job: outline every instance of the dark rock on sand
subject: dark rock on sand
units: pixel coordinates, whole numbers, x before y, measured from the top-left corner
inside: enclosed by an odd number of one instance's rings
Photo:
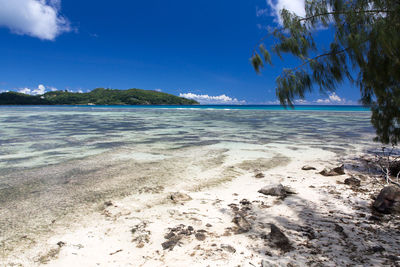
[[[62,241],[59,241],[57,244],[60,248],[66,245],[66,243]]]
[[[172,238],[169,240],[161,244],[164,250],[170,249],[168,250],[173,250],[174,247],[179,244],[179,242],[181,238],[182,237],[175,236],[177,237]]]
[[[259,173],[255,175],[255,178],[263,178],[266,176],[264,174],[260,173]]]
[[[251,205],[251,202],[250,201],[246,199],[242,199],[239,203],[242,205]]]
[[[287,193],[283,185],[279,184],[277,185],[272,185],[266,186],[260,189],[258,192],[264,194],[264,195],[268,195],[282,197],[286,197],[287,195]]]
[[[316,170],[316,168],[308,165],[306,165],[302,167],[302,170]]]
[[[378,212],[385,213],[391,213],[400,214],[400,187],[392,185],[393,186],[387,186],[381,190],[379,194],[373,204],[373,206]]]
[[[399,174],[400,170],[400,161],[395,161],[391,163],[389,167],[389,171],[390,175],[395,176],[395,177]]]
[[[330,169],[325,168],[324,170],[320,172],[321,175],[326,176],[334,176],[343,175],[345,174],[344,169],[344,165],[341,165],[341,166]]]
[[[110,201],[105,201],[104,204],[104,206],[108,207],[113,205],[114,204]]]
[[[163,237],[168,240],[167,241],[161,244],[164,250],[168,249],[172,251],[174,247],[181,244],[181,239],[185,236],[189,236],[193,234],[194,229],[190,226],[186,227],[186,226],[182,224],[173,228],[169,228],[169,232]]]
[[[360,180],[354,177],[350,177],[352,178],[348,178],[344,180],[344,182],[346,185],[355,186],[360,186],[361,182]]]
[[[347,238],[348,236],[345,232],[343,227],[338,224],[335,224],[335,226],[334,230],[340,234],[343,238]]]
[[[192,198],[188,195],[184,193],[179,192],[175,192],[171,194],[169,198],[173,201],[177,203],[179,202],[183,202],[192,200]]]
[[[284,186],[280,184],[276,184],[278,185],[272,185],[266,186],[259,190],[258,192],[264,194],[264,195],[277,196],[281,198],[282,199],[286,198],[287,196],[291,194],[295,194],[295,192],[289,188]]]
[[[243,233],[247,232],[251,229],[251,225],[250,224],[242,214],[238,213],[237,214],[233,219],[232,222],[236,224],[238,228],[237,234],[238,233]]]
[[[196,239],[200,241],[204,241],[206,239],[206,235],[202,232],[197,232],[195,235]]]
[[[164,237],[166,239],[171,239],[176,236],[176,234],[172,232],[167,233]]]
[[[271,243],[274,246],[278,248],[282,251],[285,252],[291,251],[293,248],[289,240],[286,236],[276,225],[272,224],[271,225],[271,231],[267,238]]]

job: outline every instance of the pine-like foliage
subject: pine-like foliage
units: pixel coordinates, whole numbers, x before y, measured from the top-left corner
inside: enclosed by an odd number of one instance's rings
[[[372,108],[372,114],[371,121],[377,132],[376,142],[397,144],[400,140],[400,0],[356,0],[352,1],[340,0],[310,0],[305,2],[306,17],[300,17],[286,10],[281,10],[282,26],[270,32],[277,43],[269,49],[280,57],[284,53],[289,53],[299,58],[302,62],[299,66],[289,69],[284,69],[282,74],[277,78],[277,85],[276,92],[281,104],[292,106],[295,98],[304,98],[306,93],[312,91],[315,86],[324,92],[333,92],[341,82],[347,79],[356,84],[361,89],[361,103]],[[329,49],[323,50],[314,42],[313,34],[322,27],[332,29],[333,34]],[[258,73],[265,63],[271,63],[270,53],[262,45],[255,50],[251,62]]]

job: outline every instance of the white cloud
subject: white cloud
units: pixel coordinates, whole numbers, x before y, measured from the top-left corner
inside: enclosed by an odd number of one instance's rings
[[[31,94],[31,89],[27,88],[22,88],[17,91],[20,93],[27,94]]]
[[[314,102],[320,104],[325,104],[330,103],[330,100],[328,99],[318,99]]]
[[[334,92],[330,94],[329,93],[328,98],[322,99],[318,99],[314,101],[314,103],[321,104],[353,104],[353,102],[352,101],[348,101],[344,98],[339,97],[335,92]]]
[[[43,95],[46,91],[50,90],[51,91],[57,91],[57,88],[53,87],[47,87],[42,84],[39,84],[37,88],[32,89],[28,88],[22,88],[17,91],[20,93],[22,93],[32,95]]]
[[[190,93],[180,93],[180,97],[188,98],[189,99],[193,99],[197,101],[201,104],[243,104],[247,103],[244,100],[240,101],[236,98],[233,98],[228,96],[224,94],[217,96],[201,95]]]
[[[54,40],[60,33],[71,31],[71,30],[68,20],[60,14],[60,10],[61,0],[0,0],[0,26],[9,28],[14,34],[27,35],[44,40]]]
[[[305,105],[310,104],[310,102],[306,100],[302,99],[300,99],[292,101],[295,103],[293,104],[301,105]]]
[[[272,10],[272,15],[276,17],[277,21],[282,24],[282,20],[280,16],[280,13],[282,9],[286,9],[298,15],[299,16],[305,16],[305,1],[303,0],[267,0],[267,4],[269,5]],[[266,14],[266,13],[265,9],[263,12],[259,10],[257,10],[257,15],[259,15]]]
[[[337,93],[331,93],[333,94],[329,95],[329,100],[333,102],[342,102],[342,99],[337,95],[335,94]]]
[[[36,90],[35,88],[32,92],[33,95],[41,95],[45,93],[46,89],[44,85],[40,84]]]
[[[279,100],[275,100],[273,101],[268,101],[264,104],[271,105],[280,105],[280,101]]]
[[[153,89],[158,92],[162,92],[162,89],[158,89],[160,88],[156,89]]]
[[[327,98],[321,98],[313,101],[311,100],[297,99],[292,102],[296,105],[310,105],[314,104],[331,105],[356,105],[357,103],[356,101],[348,100],[339,96],[334,92],[327,96]],[[274,100],[276,101],[269,101],[265,104],[280,104],[279,100]]]

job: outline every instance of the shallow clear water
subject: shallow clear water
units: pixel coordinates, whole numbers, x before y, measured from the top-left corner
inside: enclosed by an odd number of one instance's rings
[[[194,109],[167,107],[155,108],[143,107],[82,107],[78,106],[64,107],[10,107],[0,107],[0,174],[22,168],[28,168],[54,164],[68,160],[96,154],[120,147],[142,144],[177,147],[206,144],[232,140],[261,143],[282,141],[293,142],[301,137],[304,141],[315,142],[319,141],[329,142],[336,138],[351,139],[373,132],[369,123],[369,112],[363,112],[361,107],[353,106],[344,107],[326,106],[302,106],[294,110],[283,110],[278,106],[199,106]],[[226,111],[227,107],[234,108]]]
[[[236,167],[246,171],[255,166],[269,166],[269,162],[261,164],[263,158],[284,157],[283,148],[292,150],[317,148],[340,154],[357,152],[362,147],[370,147],[374,131],[370,124],[370,113],[359,107],[301,107],[295,110],[283,110],[277,106],[249,107],[210,106],[188,107],[152,107],[30,106],[0,106],[0,245],[7,247],[21,235],[48,230],[52,222],[70,213],[78,207],[84,208],[107,198],[131,195],[147,185],[170,187],[189,181],[201,183],[213,175],[222,179],[236,176],[228,167]],[[245,160],[258,160],[252,163]]]

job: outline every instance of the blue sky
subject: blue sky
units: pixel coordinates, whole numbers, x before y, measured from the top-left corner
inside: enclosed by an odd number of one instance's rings
[[[249,62],[253,48],[265,34],[265,27],[270,26],[275,27],[279,21],[275,13],[283,6],[301,14],[302,0],[237,0],[233,1],[219,0],[190,1],[184,0],[109,1],[101,0],[94,1],[62,0],[0,0],[0,47],[2,51],[0,69],[0,91],[12,90],[35,94],[51,90],[87,91],[99,87],[122,89],[135,88],[155,90],[195,98],[204,103],[225,103],[256,104],[275,103],[275,78],[280,74],[283,67],[296,66],[296,61],[292,58],[286,58],[283,62],[273,57],[274,66],[266,68],[260,76],[255,73]],[[317,92],[307,96],[308,103],[343,104],[355,103],[359,98],[359,90],[345,83],[334,95],[321,95]],[[317,33],[317,41],[324,45],[325,40],[329,39],[329,31],[325,30]]]

